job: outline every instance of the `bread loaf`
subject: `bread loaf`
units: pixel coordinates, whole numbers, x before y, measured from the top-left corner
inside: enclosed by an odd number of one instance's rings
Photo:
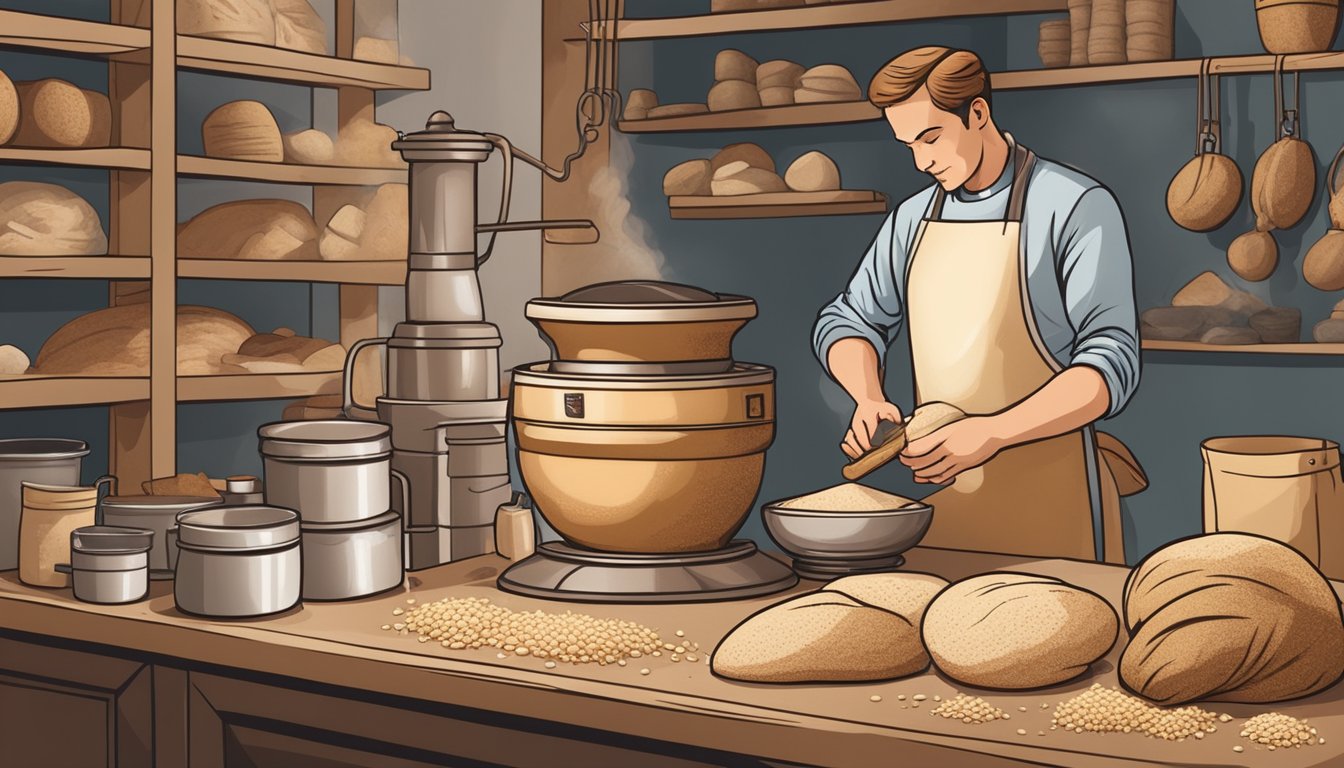
[[[339,371],[343,368],[346,357],[346,349],[342,345],[328,342],[325,346],[309,355],[302,362],[303,368],[308,371],[317,372]]]
[[[347,204],[338,209],[326,225],[328,230],[350,241],[357,242],[362,238],[366,223],[366,215],[363,210],[352,204]]]
[[[1222,278],[1210,271],[1206,271],[1197,276],[1179,290],[1172,301],[1172,306],[1217,306],[1232,297],[1233,290]]]
[[[1303,270],[1305,280],[1316,289],[1330,292],[1344,290],[1344,231],[1337,229],[1331,229],[1317,242],[1313,245],[1304,259]]]
[[[1313,340],[1319,343],[1344,343],[1344,318],[1337,318],[1333,317],[1316,324],[1313,329]]]
[[[31,364],[30,360],[22,350],[12,345],[0,345],[0,375],[20,375],[26,373]]]
[[[1251,316],[1249,324],[1259,335],[1260,339],[1265,343],[1295,343],[1300,342],[1302,314],[1299,308],[1267,308]]]
[[[801,77],[806,70],[802,65],[788,60],[778,59],[764,62],[758,65],[756,69],[754,80],[758,88],[763,91],[768,88],[774,88],[787,87],[791,91],[799,86]]]
[[[12,141],[16,145],[34,147],[80,148],[105,147],[109,145],[111,134],[111,110],[107,95],[96,91],[84,90],[64,80],[47,79],[38,81],[16,83],[15,87],[19,100],[19,124]]]
[[[1157,340],[1183,340],[1190,341],[1199,340],[1205,332],[1216,327],[1236,326],[1244,320],[1242,315],[1222,307],[1188,307],[1162,307],[1146,310],[1141,315],[1141,336],[1146,339]]]
[[[750,142],[744,142],[727,145],[711,158],[711,171],[716,172],[725,166],[734,162],[742,161],[753,167],[775,172],[776,167],[773,159],[767,151],[758,145]]]
[[[1174,58],[1174,16],[1175,0],[1126,0],[1125,14],[1126,18],[1126,57],[1129,62],[1168,60]]]
[[[399,46],[399,40],[395,39],[362,36],[355,41],[353,48],[352,57],[357,60],[394,65],[401,63],[401,56]]]
[[[1228,264],[1236,274],[1243,279],[1253,282],[1263,281],[1272,274],[1278,263],[1278,252],[1277,243],[1269,232],[1253,230],[1238,237],[1229,245],[1228,256]]]
[[[8,143],[17,131],[20,120],[20,100],[13,82],[0,70],[0,145]]]
[[[712,175],[711,162],[702,158],[681,163],[670,169],[665,175],[663,181],[663,193],[668,196],[691,195],[711,195],[710,180]]]
[[[1208,330],[1198,339],[1201,343],[1213,345],[1238,345],[1257,344],[1261,342],[1261,338],[1255,330],[1244,326],[1219,326]]]
[[[693,103],[677,103],[657,106],[649,109],[647,117],[651,119],[707,113],[709,110],[707,104]]]
[[[203,144],[206,155],[211,157],[260,162],[284,162],[284,147],[278,126],[268,107],[260,102],[251,100],[240,100],[221,105],[209,114],[202,125]]]
[[[272,0],[275,16],[275,34],[277,47],[326,56],[328,52],[325,24],[307,0]]]
[[[1167,207],[1172,219],[1181,227],[1198,232],[1206,232],[1222,226],[1235,212],[1239,204],[1243,187],[1243,179],[1237,164],[1225,155],[1214,153],[1203,153],[1187,162],[1172,179],[1167,192]]]
[[[406,166],[400,154],[391,148],[392,143],[399,139],[397,131],[389,126],[362,119],[356,119],[344,126],[340,131],[335,143],[335,156],[338,163],[352,166],[382,168],[392,167],[398,168]]]
[[[333,163],[335,156],[334,143],[328,134],[318,129],[309,129],[294,133],[286,134],[282,137],[284,161],[288,163],[327,165]]]
[[[205,498],[219,498],[220,495],[204,472],[192,473],[180,473],[173,476],[153,479],[141,483],[142,492],[149,496],[189,496]]]
[[[712,654],[712,670],[716,675],[737,680],[766,683],[831,682],[889,679],[917,674],[927,669],[930,660],[919,638],[920,618],[930,599],[946,582],[927,574],[904,573],[849,577],[833,582],[821,591],[795,597],[754,614],[731,631]]]
[[[1088,63],[1092,65],[1126,63],[1125,0],[1093,0],[1088,37]]]
[[[991,573],[957,582],[940,593],[927,608],[921,630],[927,650],[940,671],[960,683],[979,687],[1005,689],[1030,689],[1059,684],[1079,676],[1111,649],[1118,635],[1118,619],[1113,608],[1101,596],[1053,578],[1017,573]]]
[[[1266,538],[1236,533],[1216,533],[1178,541],[1152,553],[1133,570],[1125,583],[1124,618],[1131,637],[1120,662],[1120,681],[1134,692],[1163,705],[1177,705],[1199,700],[1266,703],[1306,696],[1332,686],[1344,673],[1344,627],[1338,598],[1320,572],[1301,554],[1284,544]]]
[[[626,98],[623,117],[626,120],[639,120],[647,118],[649,110],[658,106],[657,96],[654,91],[646,89],[633,89]]]
[[[1084,66],[1088,64],[1088,38],[1090,29],[1092,0],[1068,0],[1068,4],[1071,32],[1070,66]]]
[[[714,77],[716,82],[732,80],[744,81],[755,84],[756,80],[757,61],[740,50],[732,49],[726,49],[719,51],[715,58]]]
[[[0,254],[23,256],[69,256],[106,254],[108,244],[97,213],[85,200],[62,186],[40,182],[13,181],[0,183]]]
[[[711,180],[711,190],[713,195],[722,196],[732,196],[786,191],[787,187],[782,178],[773,172],[764,169],[752,167],[746,161],[737,161],[728,164],[716,171]]]
[[[267,45],[274,45],[276,41],[276,23],[273,12],[272,0],[176,0],[177,33],[183,34]]]
[[[290,334],[284,335],[274,332],[253,335],[240,344],[236,351],[240,355],[259,358],[287,355],[301,363],[314,353],[331,345],[329,341]]]
[[[317,258],[317,226],[308,210],[300,204],[292,201],[275,199],[228,202],[211,207],[191,219],[179,232],[177,238],[178,257],[190,259],[297,260],[312,260]]]
[[[858,99],[861,92],[859,87],[852,74],[845,67],[835,64],[824,64],[807,69],[799,78],[799,87],[809,90],[834,94],[845,99]]]
[[[723,80],[715,84],[710,90],[707,98],[709,111],[715,112],[757,108],[761,106],[760,95],[754,83],[740,80]]]
[[[1068,66],[1070,59],[1070,23],[1068,19],[1062,20],[1050,20],[1039,23],[1038,54],[1044,67],[1050,68]]]
[[[795,103],[795,88],[788,86],[779,86],[759,89],[759,94],[762,107],[769,107],[789,105]]]
[[[1315,195],[1316,177],[1316,164],[1310,145],[1297,137],[1286,137],[1275,142],[1261,155],[1256,164],[1252,181],[1252,200],[1254,211],[1274,228],[1287,230],[1297,225],[1305,215]]]
[[[406,184],[395,183],[381,185],[365,207],[365,226],[360,242],[363,254],[361,258],[375,260],[404,260],[409,250],[409,231],[408,188]]]
[[[35,372],[50,375],[80,375],[141,376],[149,374],[149,303],[139,303],[98,310],[78,317],[62,326],[43,344],[34,366]],[[226,312],[208,307],[182,305],[177,308],[177,366],[179,375],[197,375],[218,372],[222,355],[235,352],[255,332],[244,321]]]
[[[853,101],[859,100],[859,93],[849,94],[826,91],[820,91],[803,87],[795,90],[793,96],[794,102],[799,104]]]
[[[363,259],[363,251],[358,241],[343,236],[329,228],[324,230],[319,242],[318,250],[320,258],[327,261],[357,261]]]
[[[840,189],[840,173],[834,161],[820,151],[811,151],[801,156],[790,165],[785,174],[785,182],[791,190],[803,192],[814,192]]]

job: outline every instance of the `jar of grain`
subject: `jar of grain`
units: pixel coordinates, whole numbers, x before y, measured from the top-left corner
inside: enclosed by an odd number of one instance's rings
[[[56,571],[57,564],[70,562],[70,544],[72,532],[77,528],[95,525],[95,511],[100,488],[111,483],[111,478],[101,478],[95,486],[62,486],[21,483],[22,507],[19,527],[18,575],[21,582],[30,586],[61,588],[70,586],[70,576]]]

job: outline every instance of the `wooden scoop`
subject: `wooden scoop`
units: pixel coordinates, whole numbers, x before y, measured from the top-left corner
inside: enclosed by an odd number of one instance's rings
[[[873,448],[841,469],[843,476],[850,481],[856,481],[894,459],[907,446],[905,423],[900,424],[887,420],[882,420],[877,425],[872,441]]]

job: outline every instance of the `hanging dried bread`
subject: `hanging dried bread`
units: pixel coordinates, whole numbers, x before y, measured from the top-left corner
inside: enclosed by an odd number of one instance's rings
[[[760,168],[753,167],[744,161],[735,161],[722,167],[715,172],[711,181],[712,194],[718,196],[733,196],[786,191],[787,187],[783,179],[773,172]]]
[[[726,49],[716,53],[714,72],[714,78],[716,82],[733,80],[740,81],[745,81],[755,85],[758,64],[755,59],[739,50],[733,49]]]
[[[335,156],[335,146],[330,136],[322,130],[309,129],[299,132],[282,135],[284,161],[288,163],[327,165],[333,163]]]
[[[274,45],[276,41],[276,23],[271,0],[177,0],[176,7],[177,33],[182,34],[266,45]]]
[[[34,366],[34,372],[52,375],[147,375],[149,366],[149,330],[150,306],[147,302],[101,309],[78,317],[59,328],[42,346]],[[214,308],[184,305],[177,307],[177,371],[184,376],[219,372],[221,356],[236,352],[240,345],[255,333],[253,329],[235,315]]]
[[[97,213],[87,201],[62,186],[39,182],[13,181],[0,183],[0,254],[19,256],[69,256],[105,254],[109,245]]]
[[[228,202],[214,206],[193,217],[179,232],[177,238],[178,257],[190,259],[293,260],[313,260],[317,258],[317,227],[306,207],[293,201],[273,199]]]
[[[836,190],[840,188],[840,176],[838,168],[832,159],[818,151],[810,151],[796,159],[786,170],[784,178],[789,189],[801,192],[814,192]]]
[[[283,162],[285,158],[284,145],[274,116],[265,104],[252,100],[238,100],[221,105],[208,115],[202,125],[202,134],[205,154],[210,157],[259,162]]]
[[[83,89],[59,78],[16,83],[20,120],[12,143],[20,146],[39,147],[80,148],[105,147],[109,145],[111,134],[111,109],[108,97],[101,92]]]
[[[20,100],[14,84],[4,72],[0,70],[0,145],[8,143],[17,131],[20,119]]]
[[[1277,266],[1279,258],[1277,243],[1269,232],[1258,229],[1245,233],[1233,240],[1228,249],[1228,264],[1240,278],[1253,282],[1263,281],[1271,275]]]
[[[1328,210],[1331,226],[1322,238],[1311,247],[1303,262],[1304,277],[1308,283],[1319,290],[1328,291],[1344,290],[1344,170],[1341,166],[1341,160],[1344,156],[1344,148],[1340,148],[1326,175],[1325,190],[1330,196]]]
[[[12,345],[0,345],[0,375],[18,375],[26,373],[31,364],[27,354],[17,347]]]
[[[326,30],[325,25],[308,0],[271,0],[274,8],[276,47],[322,55],[328,54]]]
[[[1124,618],[1130,637],[1119,666],[1121,682],[1136,693],[1163,705],[1178,705],[1200,700],[1266,703],[1303,697],[1332,686],[1344,673],[1344,627],[1339,600],[1323,575],[1301,553],[1277,541],[1245,534],[1217,533],[1177,541],[1150,554],[1129,574],[1124,591]]]
[[[1235,212],[1239,205],[1244,183],[1240,170],[1233,160],[1220,152],[1221,140],[1221,103],[1219,77],[1209,75],[1210,61],[1206,58],[1202,63],[1197,89],[1196,156],[1180,169],[1169,184],[1166,200],[1168,213],[1176,224],[1191,231],[1206,232],[1222,226]]]
[[[681,163],[670,169],[665,175],[663,181],[663,193],[668,196],[695,195],[711,195],[710,183],[712,172],[711,161],[704,159],[697,159]]]

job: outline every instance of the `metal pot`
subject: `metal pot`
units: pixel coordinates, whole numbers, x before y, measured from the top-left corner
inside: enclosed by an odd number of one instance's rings
[[[299,517],[295,511],[268,506],[243,506],[239,507],[215,507],[182,512],[177,518],[176,535],[179,549],[174,594],[177,607],[184,612],[208,617],[235,618],[255,617],[285,611],[297,604],[300,598],[301,564]]]
[[[344,600],[366,596],[397,587],[402,583],[404,571],[403,564],[401,515],[395,511],[390,511],[371,520],[353,523],[327,524],[302,523],[301,528],[303,560],[302,594],[303,600]]]
[[[87,526],[74,530],[71,535],[71,563],[58,565],[56,570],[71,574],[74,596],[81,601],[102,604],[121,604],[139,601],[148,594],[149,576],[149,554],[154,538],[153,532],[147,529],[106,526]]]
[[[107,496],[100,502],[96,519],[98,525],[148,529],[154,533],[154,544],[149,553],[150,577],[155,580],[165,580],[173,578],[173,563],[170,557],[167,539],[167,530],[174,525],[175,517],[183,511],[223,504],[223,499],[200,496]]]
[[[306,522],[335,523],[365,521],[381,515],[391,507],[390,481],[391,459],[390,429],[386,424],[338,420],[285,422],[264,425],[258,431],[264,468],[266,502],[271,505],[296,510]]]
[[[84,441],[65,439],[0,439],[0,570],[15,569],[18,564],[18,534],[22,505],[21,483],[26,482],[43,485],[75,486],[79,484],[82,458],[91,451]]]

